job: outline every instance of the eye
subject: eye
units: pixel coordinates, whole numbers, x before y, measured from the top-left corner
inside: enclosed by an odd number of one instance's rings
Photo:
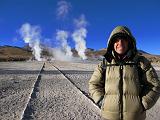
[[[120,41],[122,39],[117,38],[117,40],[116,38],[114,42],[116,43]]]

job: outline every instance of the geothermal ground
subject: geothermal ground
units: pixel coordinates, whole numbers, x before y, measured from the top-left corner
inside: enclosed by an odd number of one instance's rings
[[[0,120],[31,120],[29,119],[38,120],[101,120],[100,114],[100,110],[92,101],[89,97],[88,92],[88,82],[90,78],[97,63],[89,62],[66,62],[54,61],[52,62],[0,62]],[[148,111],[147,112],[147,120],[160,120],[160,98],[155,106]],[[160,79],[160,65],[154,65]]]

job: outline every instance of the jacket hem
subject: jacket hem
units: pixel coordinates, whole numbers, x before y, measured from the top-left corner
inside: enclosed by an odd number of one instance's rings
[[[123,120],[145,120],[146,116],[146,111],[142,111],[144,112],[138,112],[140,113],[134,112],[136,113],[127,112],[123,112]],[[101,114],[103,118],[111,120],[120,120],[120,113],[118,112],[102,111],[101,110]]]

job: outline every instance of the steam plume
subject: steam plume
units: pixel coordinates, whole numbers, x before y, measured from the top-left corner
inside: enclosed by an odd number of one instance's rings
[[[28,23],[26,23],[22,25],[20,29],[20,33],[25,43],[28,43],[32,50],[33,55],[34,55],[36,60],[40,61],[42,60],[41,57],[41,53],[42,49],[40,47],[40,42],[41,34],[40,36],[41,30],[39,26],[32,26]]]
[[[72,5],[68,2],[64,0],[62,0],[57,3],[57,8],[56,13],[58,18],[65,18],[67,15],[71,6]]]
[[[87,20],[86,22],[85,17],[84,15],[81,15],[79,19],[75,19],[74,22],[76,26],[76,30],[73,32],[72,37],[75,42],[75,48],[78,52],[78,55],[83,59],[87,59],[86,54],[85,56],[86,45],[86,41],[85,39],[87,35],[87,29],[85,28],[87,24]]]
[[[56,51],[58,51],[58,53],[62,55],[61,58],[66,57],[64,58],[68,58],[68,59],[72,57],[71,47],[68,45],[67,40],[69,36],[68,32],[66,31],[61,30],[57,30],[56,36],[56,40],[58,40],[60,44],[60,46],[58,47],[61,47],[56,49]]]

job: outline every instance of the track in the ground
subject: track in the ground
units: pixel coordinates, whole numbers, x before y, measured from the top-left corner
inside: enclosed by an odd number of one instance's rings
[[[87,92],[83,90],[79,87],[78,88],[78,84],[77,86],[74,81],[67,76],[66,74],[75,74],[73,73],[79,74],[83,74],[83,73],[87,74],[91,73],[90,74],[94,71],[83,71],[75,70],[77,71],[73,70],[74,71],[69,70],[71,71],[61,70],[56,66],[52,63],[50,63],[53,67],[57,69],[61,74],[65,76],[65,78],[75,86],[78,90],[82,92],[82,94],[83,94],[89,99],[96,105],[93,100],[92,100]],[[80,67],[75,66],[73,67],[81,68],[85,69],[86,68]]]
[[[30,119],[30,115],[31,115],[33,111],[32,108],[31,109],[28,105],[31,99],[34,98],[37,91],[37,87],[39,86],[39,82],[41,78],[41,74],[45,65],[45,64],[44,62],[36,78],[36,80],[32,87],[30,94],[28,98],[28,100],[24,108],[24,111],[22,111],[21,119],[27,119],[25,120]]]
[[[76,91],[73,96],[76,96],[75,98],[76,98],[73,103],[76,105],[76,103],[78,109],[76,109],[82,113],[82,116],[80,116],[76,119],[82,119],[80,118],[87,119],[91,118],[91,116],[95,118],[100,119],[99,113],[96,113],[100,110],[94,110],[98,108],[89,97],[89,96],[74,84],[74,82],[67,77],[64,72],[63,72],[57,67],[52,63],[46,63],[51,65],[49,66],[52,66],[53,70],[50,70],[49,74],[50,73],[53,75],[62,75],[64,80],[62,81],[64,84],[68,83],[66,84],[70,83],[70,87],[72,88],[71,93],[73,93],[72,90],[75,89],[76,89],[77,93]],[[42,104],[45,106],[44,100],[41,100],[45,98],[40,98],[38,94],[41,94],[42,90],[44,92],[45,90],[39,88],[41,85],[42,87],[42,82],[44,82],[46,84],[44,79],[41,79],[41,77],[46,76],[48,72],[43,69],[45,64],[44,63],[38,75],[35,83],[32,89],[27,103],[23,113],[22,115],[22,119],[24,120],[37,119],[47,119],[47,115],[44,115],[45,113],[44,111],[43,115],[40,115],[41,114],[38,109],[41,108],[43,112],[44,108],[42,108],[40,104]],[[55,117],[56,113],[52,112],[53,115],[50,115],[53,120],[53,116],[55,120],[62,119],[69,119],[76,118],[76,114],[73,112],[77,112],[75,111],[72,112],[70,111],[67,113],[72,115],[65,116],[65,114],[61,114],[62,118],[57,118]],[[96,108],[90,108],[89,106],[89,109],[85,110],[87,108],[81,108],[79,107],[79,103],[77,104],[77,102],[77,98],[79,97],[82,99],[82,103],[85,101],[83,100],[88,101],[84,104],[85,106],[87,102],[93,105]],[[63,107],[63,104],[67,102],[64,102],[62,101],[62,105],[60,109],[64,108]],[[89,112],[89,114],[87,115],[83,115],[87,113],[83,111],[85,111]],[[52,107],[52,105],[46,105],[48,106],[46,109],[48,109],[49,106],[51,107]],[[61,99],[61,95],[57,97],[59,98],[57,99]],[[95,113],[90,113],[92,111],[95,111]],[[60,94],[65,94],[64,91]],[[67,103],[68,105],[68,102],[71,103],[70,99]],[[53,112],[55,110],[56,108],[53,108]],[[64,86],[67,87],[64,89],[67,89],[68,86]],[[66,109],[69,109],[67,105]],[[79,74],[80,72],[81,71],[77,71]],[[68,91],[66,94],[68,94],[69,93],[71,95]],[[46,98],[46,102],[47,100],[49,98]],[[79,96],[76,95],[80,94],[80,96]],[[57,81],[61,81],[62,80],[59,80]],[[51,87],[49,86],[48,86],[46,87]],[[60,104],[58,103],[57,103],[55,104]],[[72,107],[73,111],[75,108],[73,109]],[[70,118],[67,117],[71,116],[70,117]],[[71,72],[73,72],[72,70]],[[56,81],[55,79],[54,81]],[[66,99],[65,97],[64,99]],[[49,99],[48,101],[50,101]],[[59,102],[61,102],[60,100]],[[54,96],[53,97],[54,99]],[[88,100],[85,100],[86,99]],[[93,115],[94,114],[96,115]]]

